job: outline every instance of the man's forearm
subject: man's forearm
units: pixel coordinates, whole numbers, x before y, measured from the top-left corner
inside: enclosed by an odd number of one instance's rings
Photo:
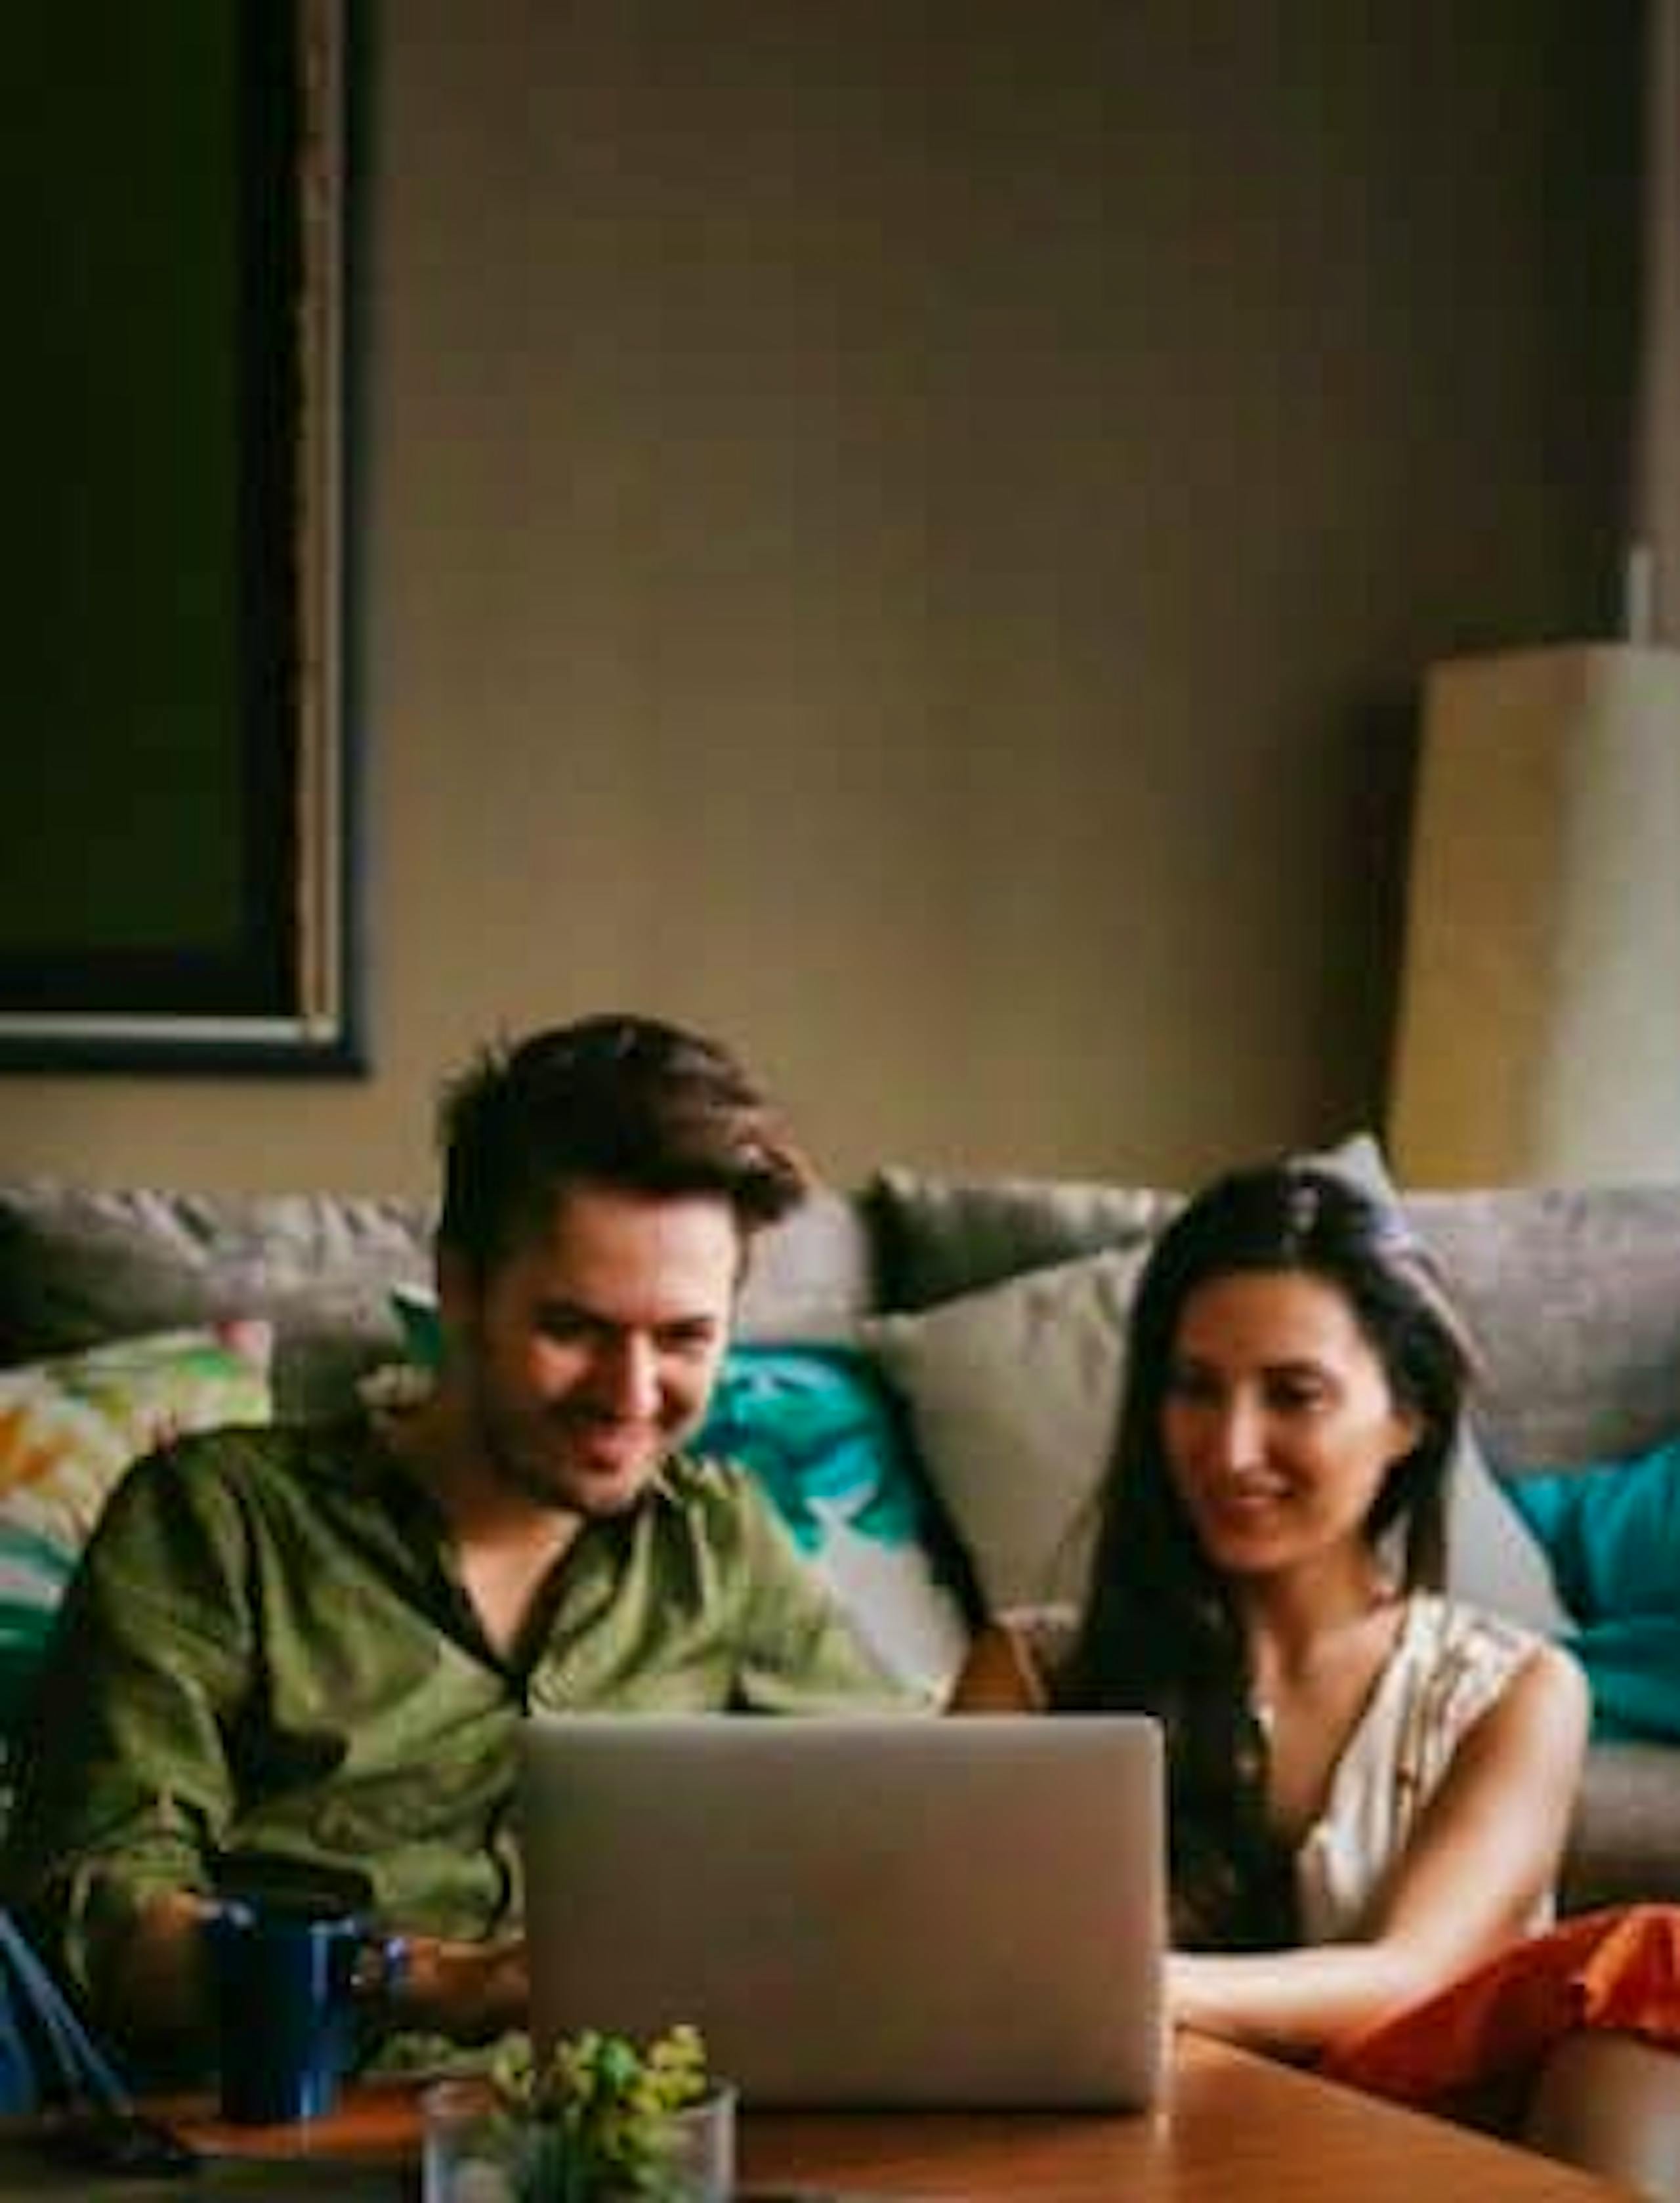
[[[133,2036],[161,2040],[211,2036],[216,2024],[214,1987],[203,1927],[214,1905],[201,1897],[175,1891],[150,1899],[125,1937],[106,1954],[96,1974],[96,2000],[115,2031]],[[408,1958],[387,2006],[388,2023],[396,2029],[436,2033],[464,2043],[483,2042],[528,2023],[529,1987],[525,1945],[522,1935],[482,1943],[417,1936],[408,1939]]]

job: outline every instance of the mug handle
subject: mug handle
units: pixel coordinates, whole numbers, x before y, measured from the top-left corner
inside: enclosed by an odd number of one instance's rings
[[[359,1943],[351,1977],[351,1993],[359,2004],[375,2008],[384,2005],[407,1978],[410,1958],[409,1939],[401,1934],[370,1931],[364,1936]]]

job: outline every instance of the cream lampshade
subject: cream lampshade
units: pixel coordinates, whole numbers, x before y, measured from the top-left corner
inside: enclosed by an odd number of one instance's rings
[[[1596,642],[1448,660],[1429,670],[1426,687],[1388,1143],[1399,1174],[1412,1185],[1680,1182],[1680,650]]]

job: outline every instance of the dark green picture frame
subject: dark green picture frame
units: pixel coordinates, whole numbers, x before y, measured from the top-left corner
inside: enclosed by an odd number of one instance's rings
[[[155,8],[27,11],[14,32],[14,113],[27,117],[0,151],[1,197],[33,279],[9,336],[27,550],[15,600],[9,857],[0,871],[0,1069],[357,1073],[367,1068],[360,954],[358,774],[351,734],[346,472],[355,0],[163,0]]]

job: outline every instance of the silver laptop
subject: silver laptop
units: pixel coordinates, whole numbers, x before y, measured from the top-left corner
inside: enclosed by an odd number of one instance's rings
[[[702,2029],[713,2064],[753,2106],[1142,2108],[1157,2100],[1163,2075],[1164,1817],[1160,1733],[1153,1721],[1131,1716],[819,1717],[534,1715],[524,1726],[517,1813],[525,1866],[534,2032],[539,2045],[586,2025],[643,2035],[688,2019]]]

